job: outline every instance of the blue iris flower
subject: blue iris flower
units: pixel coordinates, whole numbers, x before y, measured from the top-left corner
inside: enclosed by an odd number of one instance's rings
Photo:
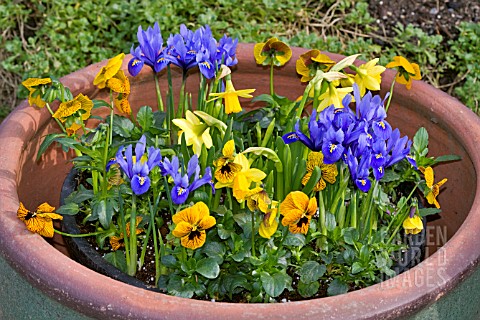
[[[357,187],[364,192],[368,192],[371,186],[371,182],[369,178],[370,167],[371,155],[367,153],[365,153],[359,157],[354,156],[351,149],[348,149],[346,153],[347,164],[351,175],[352,179]]]
[[[342,156],[345,149],[343,145],[344,137],[344,132],[340,129],[336,130],[332,127],[327,130],[324,138],[324,142],[322,148],[322,152],[324,156],[324,164],[330,164],[334,163],[339,160]]]
[[[145,64],[151,67],[154,72],[157,73],[164,69],[169,63],[165,56],[163,49],[163,40],[160,29],[156,21],[153,28],[149,27],[145,32],[140,25],[138,28],[137,37],[139,44],[139,46],[134,49],[133,44],[130,52],[133,57],[128,64],[129,73],[133,76],[139,75],[138,74]]]
[[[300,130],[300,124],[299,120],[295,125],[295,131],[286,134],[282,136],[282,138],[285,144],[289,144],[298,141],[302,142],[306,146],[311,150],[316,152],[321,151],[323,142],[323,136],[325,131],[325,127],[318,121],[316,119],[317,115],[317,111],[314,109],[310,118],[308,126],[310,138]]]
[[[407,136],[400,138],[400,132],[397,127],[392,133],[390,138],[387,142],[387,151],[388,153],[386,162],[385,167],[388,167],[396,163],[405,158],[410,159],[407,156],[409,155],[412,142],[408,138]],[[411,164],[413,162],[409,160]]]
[[[200,167],[198,164],[198,156],[194,154],[189,161],[187,166],[186,173],[182,174],[184,170],[180,170],[180,165],[179,160],[175,155],[170,162],[170,160],[166,158],[160,166],[163,174],[165,175],[169,175],[173,178],[174,186],[171,191],[171,196],[173,203],[178,205],[185,203],[189,196],[193,191],[206,184],[210,184],[212,187],[212,192],[215,192],[212,181],[211,167],[207,167],[202,177],[200,179]]]
[[[140,195],[146,192],[150,188],[151,182],[149,176],[148,176],[150,172],[154,167],[159,165],[162,159],[161,153],[159,149],[150,146],[145,154],[146,146],[146,137],[143,135],[136,144],[135,149],[135,155],[133,155],[132,145],[129,145],[125,148],[124,146],[120,147],[116,154],[115,161],[130,180],[132,190],[136,195]]]
[[[217,64],[219,65],[223,64],[229,67],[236,65],[238,63],[238,59],[236,57],[236,50],[238,43],[238,39],[234,39],[225,35],[219,40],[216,56]]]

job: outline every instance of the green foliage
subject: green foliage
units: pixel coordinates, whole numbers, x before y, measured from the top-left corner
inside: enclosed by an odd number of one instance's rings
[[[460,34],[457,41],[452,41],[454,40],[449,41],[453,55],[451,63],[456,66],[455,70],[459,77],[464,79],[464,84],[455,88],[454,92],[459,96],[464,103],[477,113],[480,112],[479,106],[480,98],[480,24],[470,23],[463,23],[459,26]]]

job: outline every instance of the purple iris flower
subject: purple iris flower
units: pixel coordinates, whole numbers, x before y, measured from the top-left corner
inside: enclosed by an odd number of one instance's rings
[[[352,179],[357,187],[364,192],[368,192],[371,187],[371,182],[369,178],[370,164],[371,158],[370,154],[366,153],[361,156],[359,161],[359,158],[354,156],[351,149],[348,149],[346,153],[347,163]]]
[[[236,65],[238,63],[238,59],[236,57],[236,50],[238,43],[238,39],[234,39],[224,35],[219,41],[217,50],[216,55],[217,64],[219,65],[223,64],[229,67]]]
[[[289,144],[298,141],[302,142],[306,146],[311,150],[316,152],[321,151],[323,142],[323,137],[325,130],[324,126],[320,122],[316,120],[317,115],[317,111],[314,109],[310,118],[308,126],[310,137],[304,134],[300,129],[300,124],[299,120],[295,125],[295,131],[286,134],[282,136],[282,138],[285,144]]]
[[[157,21],[152,29],[150,26],[145,32],[140,25],[138,28],[137,37],[139,44],[139,46],[134,49],[133,44],[130,52],[133,57],[129,62],[128,67],[129,73],[133,76],[139,75],[138,74],[145,64],[151,67],[154,72],[157,73],[164,69],[168,65],[169,61],[165,57],[163,49],[163,40]]]
[[[175,35],[171,35],[167,41],[168,52],[167,59],[172,63],[182,69],[184,74],[190,69],[198,65],[198,63],[196,58],[198,53],[202,52],[202,38],[204,33],[209,31],[202,27],[198,29],[194,32],[190,30],[183,24],[180,27],[180,33]]]
[[[150,146],[145,154],[146,146],[146,137],[143,135],[136,144],[135,149],[135,157],[133,154],[132,145],[128,145],[125,149],[122,145],[117,152],[115,160],[126,175],[130,179],[132,191],[137,195],[140,195],[146,192],[150,188],[151,182],[149,176],[148,176],[150,172],[154,167],[159,165],[162,159],[160,150]]]
[[[386,162],[387,150],[385,141],[381,139],[378,139],[373,143],[372,148],[371,165],[375,179],[378,181],[384,176],[385,170],[384,166]]]
[[[400,138],[400,132],[397,127],[392,133],[390,138],[387,142],[387,150],[388,154],[386,163],[384,167],[388,167],[396,163],[405,158],[409,155],[412,142],[408,138],[407,136]]]
[[[211,168],[207,167],[202,177],[200,179],[200,167],[198,164],[198,156],[194,154],[189,161],[187,167],[185,175],[180,170],[179,159],[175,155],[171,161],[166,158],[160,166],[163,174],[169,175],[173,178],[174,186],[171,191],[171,197],[174,204],[184,204],[191,192],[208,183],[212,186],[212,192],[216,191],[213,189]]]
[[[324,156],[324,164],[330,164],[334,163],[339,160],[342,156],[345,148],[342,144],[344,140],[344,132],[340,129],[336,130],[332,127],[330,127],[325,134],[324,138],[324,142],[322,148],[322,152]]]

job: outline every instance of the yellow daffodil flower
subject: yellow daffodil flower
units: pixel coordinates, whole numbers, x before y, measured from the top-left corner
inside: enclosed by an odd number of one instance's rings
[[[257,64],[264,65],[264,66],[269,65],[272,63],[276,66],[282,66],[286,64],[290,59],[292,55],[292,51],[288,45],[274,37],[273,37],[263,43],[257,43],[254,47],[254,56]]]
[[[252,182],[259,182],[263,180],[266,176],[264,172],[258,169],[254,168],[250,168],[250,164],[246,156],[240,153],[236,155],[234,159],[234,163],[241,166],[241,170],[235,174],[233,181],[229,183],[223,183],[219,181],[215,184],[215,188],[218,189],[225,187],[229,187],[233,189],[233,194],[236,199],[240,202],[244,200],[246,196],[250,191],[250,186]]]
[[[323,190],[326,188],[326,182],[331,184],[335,183],[338,172],[336,164],[324,164],[323,159],[325,158],[321,152],[310,152],[307,159],[307,164],[306,166],[307,172],[302,180],[302,184],[305,185],[307,184],[316,166],[321,169],[321,177],[320,179],[313,189],[315,192]]]
[[[284,217],[282,220],[282,226],[289,226],[289,232],[307,234],[312,216],[317,212],[317,202],[315,197],[310,198],[304,193],[300,191],[294,191],[289,193],[282,203],[280,205],[280,212]]]
[[[238,113],[242,111],[239,99],[239,97],[246,98],[252,98],[253,96],[249,94],[255,91],[255,89],[251,89],[235,90],[229,74],[226,78],[226,87],[224,92],[218,93],[211,93],[210,96],[216,97],[208,101],[215,100],[219,98],[223,98],[225,106],[225,114]]]
[[[21,201],[19,207],[17,211],[17,216],[20,220],[24,222],[28,230],[34,233],[38,233],[42,236],[52,238],[54,234],[53,219],[63,220],[63,217],[61,215],[54,213],[55,209],[56,208],[51,206],[46,202],[37,207],[36,211],[32,212],[26,209]]]
[[[227,142],[223,148],[222,151],[223,156],[213,162],[216,169],[214,175],[217,180],[222,183],[227,184],[232,183],[235,176],[237,172],[241,171],[241,165],[234,163],[234,155],[235,149],[234,140],[232,139]]]
[[[99,72],[96,76],[93,83],[94,85],[98,86],[99,89],[102,89],[106,87],[107,83],[107,81],[114,77],[120,69],[122,65],[125,54],[121,53],[108,61],[107,65],[101,68]]]
[[[436,198],[439,194],[439,190],[441,186],[445,184],[447,182],[447,178],[442,179],[440,182],[434,183],[434,173],[433,168],[429,167],[423,168],[425,167],[419,167],[419,170],[424,174],[426,183],[428,190],[424,190],[426,191],[425,196],[429,204],[434,204],[437,209],[439,209],[440,205]]]
[[[194,205],[179,212],[172,216],[172,220],[175,225],[175,229],[171,232],[174,236],[181,239],[181,245],[187,248],[194,250],[203,246],[206,239],[206,230],[212,227],[216,224],[216,219],[210,215],[208,206],[204,202],[199,202]]]
[[[300,56],[296,63],[296,72],[302,76],[301,82],[307,82],[311,80],[316,74],[318,69],[326,73],[336,62],[332,60],[326,55],[321,53],[319,50],[314,49],[308,51]]]
[[[182,136],[184,133],[187,146],[193,146],[194,153],[200,156],[203,144],[208,149],[213,146],[212,139],[210,133],[210,127],[206,124],[200,121],[195,114],[188,110],[186,110],[186,119],[174,119],[171,121],[183,131],[179,136],[179,143],[181,143]]]
[[[84,121],[90,117],[90,113],[93,107],[93,102],[86,96],[80,93],[72,100],[65,102],[61,103],[56,112],[51,116],[58,119],[62,122],[66,122],[68,117],[72,116],[76,117],[77,116]]]
[[[30,106],[35,105],[40,108],[42,108],[45,106],[46,102],[42,100],[42,93],[37,91],[39,86],[50,84],[53,82],[50,78],[29,78],[22,82],[22,85],[26,87],[29,91],[28,102]]]
[[[403,224],[403,228],[404,228],[406,234],[416,234],[420,233],[423,229],[423,223],[420,217],[416,215],[412,216],[414,217],[408,217],[404,220]]]
[[[353,87],[340,88],[336,88],[332,83],[329,83],[328,88],[324,93],[319,96],[320,103],[317,109],[318,113],[319,112],[332,105],[336,108],[343,108],[342,101],[345,96],[349,94],[353,91]]]
[[[385,68],[397,68],[396,81],[401,84],[405,84],[408,91],[412,85],[412,80],[420,80],[421,78],[420,67],[415,63],[411,63],[405,58],[401,56],[395,56],[393,61],[387,64]]]
[[[376,65],[379,60],[377,57],[364,64],[355,69],[356,73],[354,79],[358,86],[362,97],[365,94],[367,89],[369,90],[376,91],[380,90],[381,77],[381,73],[385,72],[385,67],[378,65]]]
[[[268,212],[269,208],[269,207],[272,202],[267,193],[264,189],[260,187],[256,187],[256,188],[250,190],[245,197],[247,202],[247,206],[252,212],[258,209],[262,212],[266,214]]]
[[[264,216],[259,228],[259,235],[264,238],[269,239],[276,231],[278,227],[278,222],[276,218],[278,210],[278,204],[277,200],[272,202],[272,207],[268,209]]]

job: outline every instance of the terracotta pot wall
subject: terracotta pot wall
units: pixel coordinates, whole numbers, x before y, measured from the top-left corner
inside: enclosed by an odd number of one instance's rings
[[[70,167],[68,160],[58,148],[51,148],[39,162],[34,161],[39,145],[44,135],[55,130],[47,110],[36,111],[24,101],[0,126],[0,160],[4,165],[0,172],[0,249],[9,262],[34,285],[56,299],[60,299],[73,308],[89,315],[127,318],[129,313],[135,318],[152,318],[161,317],[196,318],[207,308],[212,317],[227,317],[235,314],[243,318],[256,317],[263,312],[269,317],[303,318],[332,316],[339,319],[380,317],[389,318],[405,315],[434,300],[436,296],[452,288],[477,266],[480,254],[478,245],[480,225],[479,200],[476,196],[480,155],[477,145],[480,139],[480,120],[456,100],[422,82],[415,82],[410,92],[397,84],[388,119],[394,127],[400,127],[402,134],[408,134],[411,138],[420,125],[426,127],[430,135],[430,153],[436,155],[453,153],[462,156],[462,161],[438,167],[435,171],[437,180],[447,176],[449,180],[439,197],[443,212],[433,224],[430,255],[444,242],[434,240],[437,231],[442,237],[445,227],[451,240],[438,252],[414,269],[382,284],[341,296],[294,303],[272,305],[268,304],[248,305],[195,301],[142,291],[94,273],[54,250],[44,239],[27,231],[15,215],[19,199],[32,209],[45,200],[57,206],[62,182]],[[255,95],[268,92],[268,70],[255,65],[252,55],[254,45],[243,44],[239,46],[239,65],[233,76],[236,89],[257,88]],[[293,58],[287,66],[275,72],[275,90],[293,100],[304,91],[295,72],[295,59],[306,50],[294,48]],[[93,78],[105,61],[63,78],[62,82],[76,95],[81,92],[92,98],[105,97],[105,92],[100,92],[92,86]],[[156,100],[151,72],[145,68],[139,76],[132,80],[131,102],[135,109],[145,105],[154,105]],[[420,274],[421,278],[428,276],[434,285],[419,287],[407,283]],[[394,73],[388,70],[383,76],[382,95],[388,90]],[[445,274],[426,275],[429,270],[439,270],[440,266]],[[194,74],[189,83],[191,89],[199,85]],[[342,57],[335,55],[330,56],[337,60]],[[174,86],[179,84],[178,74]]]

